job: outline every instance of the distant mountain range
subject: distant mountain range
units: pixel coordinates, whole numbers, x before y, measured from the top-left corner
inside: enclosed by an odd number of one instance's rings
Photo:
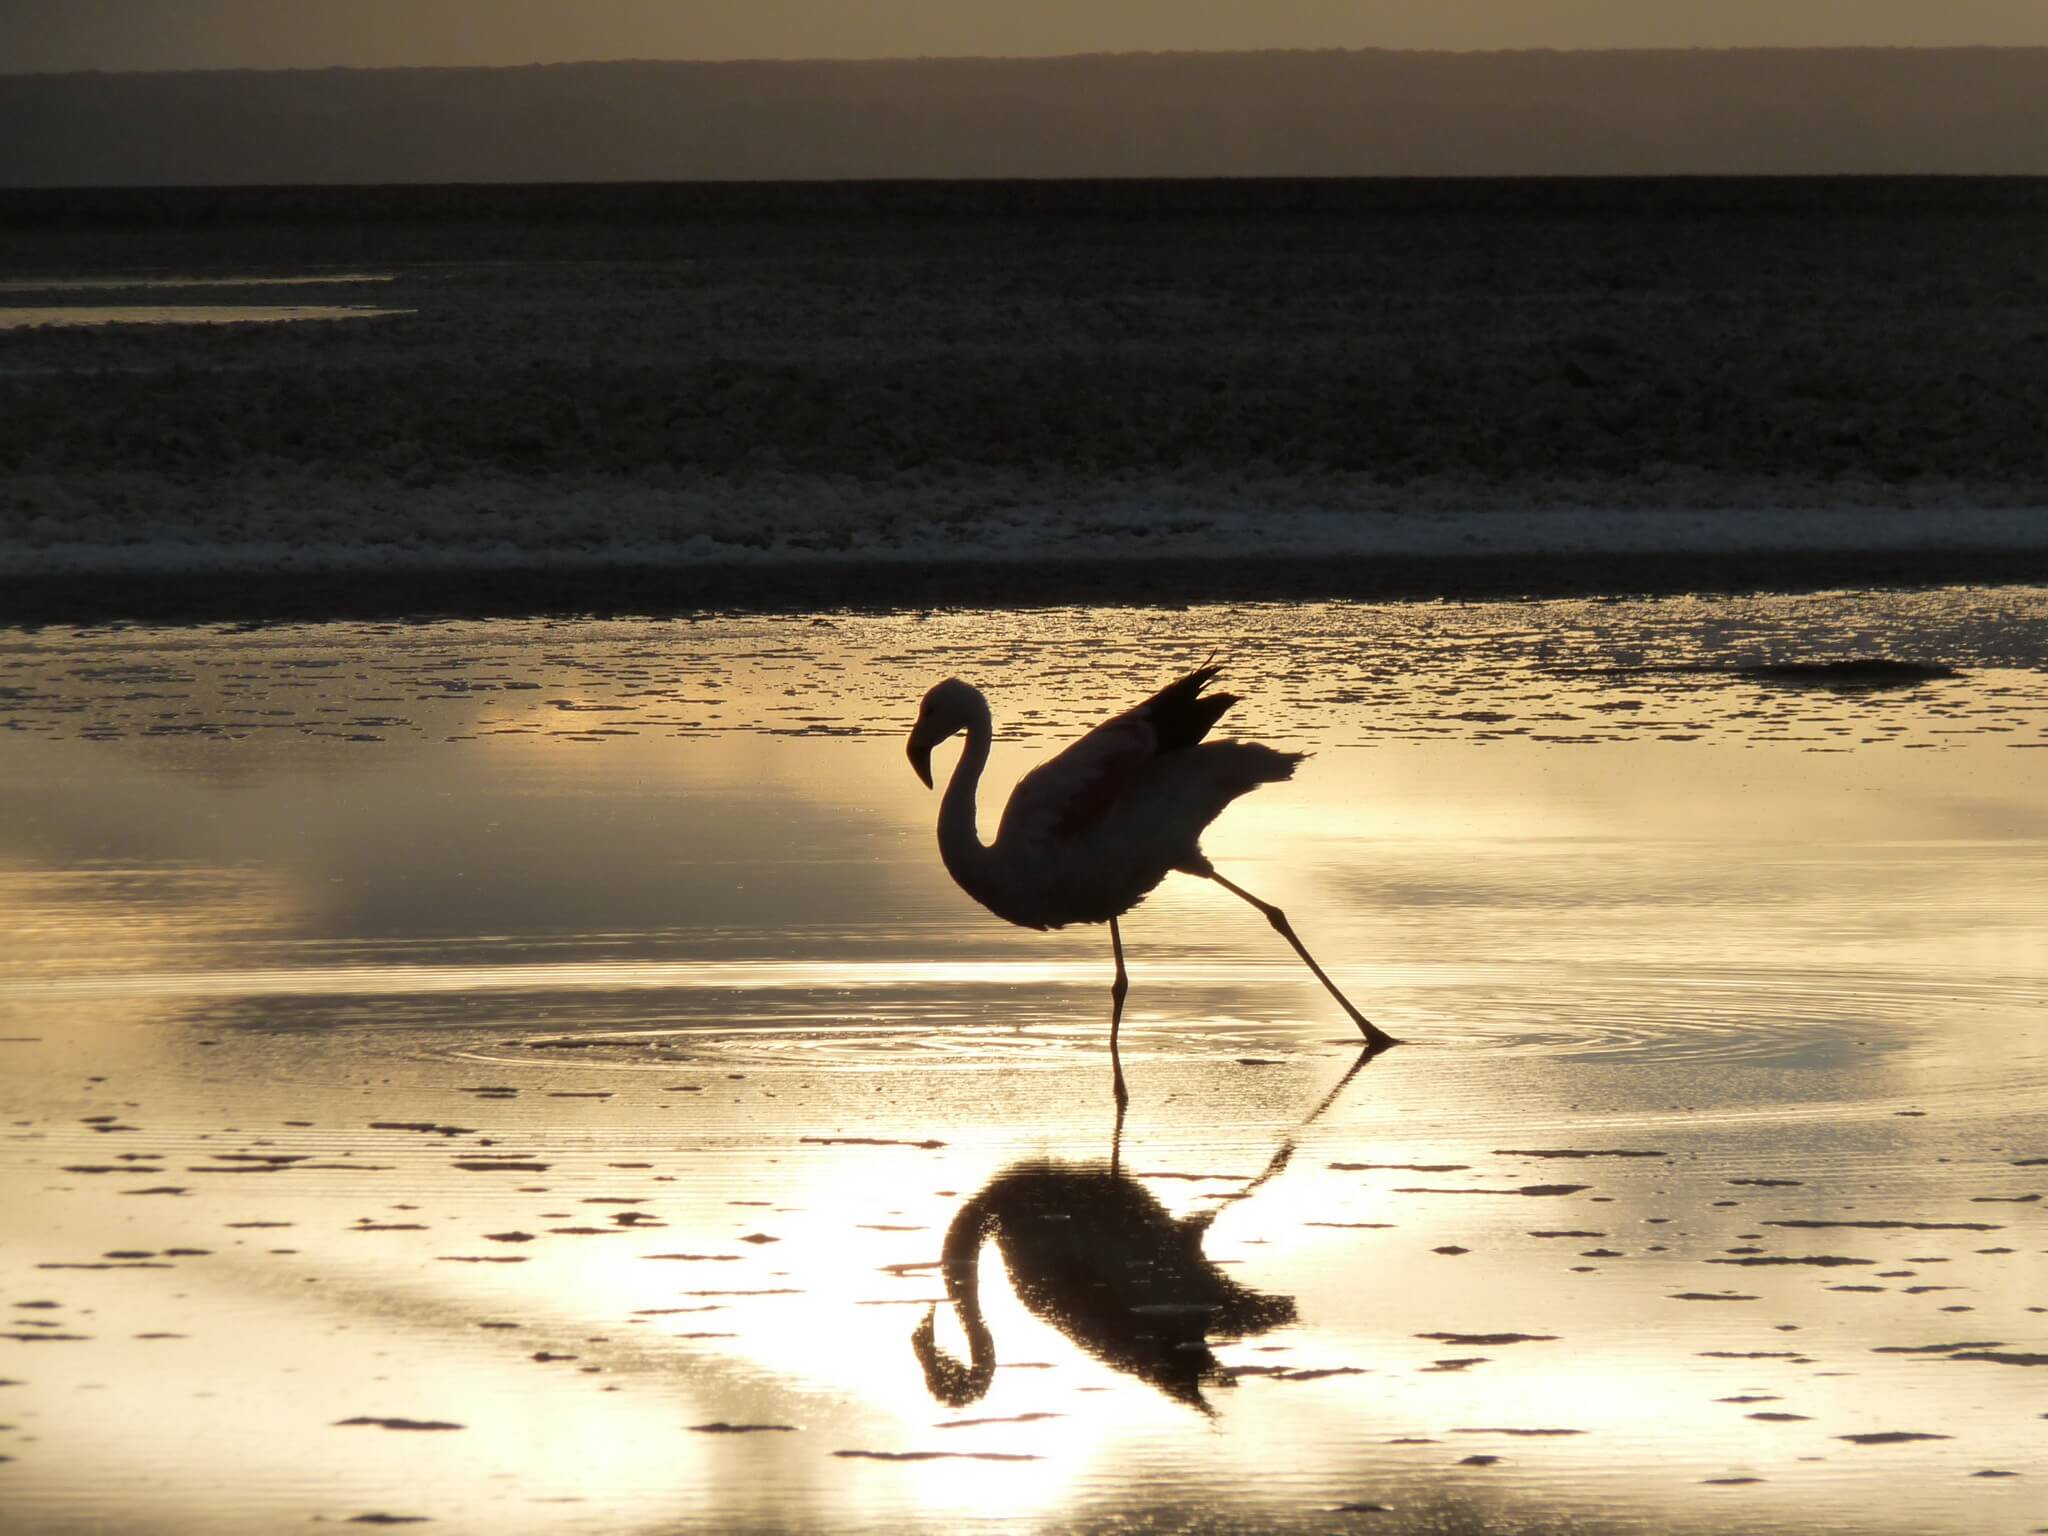
[[[942,59],[863,62],[629,62],[512,68],[0,75],[0,186],[1081,177],[1910,174],[2048,175],[2048,49],[1461,52],[1361,51],[1090,55],[1047,59]]]

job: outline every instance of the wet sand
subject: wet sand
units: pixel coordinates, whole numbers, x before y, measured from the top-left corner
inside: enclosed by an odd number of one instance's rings
[[[15,634],[1,651],[4,951],[0,951],[0,1495],[23,1530],[262,1531],[319,1520],[511,1531],[1006,1529],[2029,1531],[2048,1522],[2038,1474],[2048,1123],[2041,596],[2013,589],[1841,598],[709,620],[696,624],[474,624]],[[1103,1057],[1109,963],[1099,929],[1025,934],[980,914],[945,879],[899,734],[922,682],[953,670],[990,686],[1001,732],[991,788],[1159,673],[1218,648],[1247,696],[1229,723],[1317,755],[1227,815],[1207,844],[1220,867],[1281,904],[1351,996],[1408,1043],[1362,1065],[1348,1025],[1252,912],[1189,881],[1172,882],[1128,920],[1130,1115],[1117,1136]],[[1914,666],[1835,667],[1877,652]]]
[[[1903,590],[2048,581],[2048,545],[1992,542],[1969,547],[1588,553],[1522,549],[1503,554],[1418,554],[1083,559],[861,560],[751,564],[637,562],[619,565],[311,572],[48,573],[0,580],[0,610],[16,625],[256,623],[286,625],[331,620],[519,619],[534,616],[633,618],[810,611],[886,614],[906,609],[1055,608],[1100,604],[1142,608],[1197,603],[1261,604],[1708,594],[1793,594],[1863,586]]]

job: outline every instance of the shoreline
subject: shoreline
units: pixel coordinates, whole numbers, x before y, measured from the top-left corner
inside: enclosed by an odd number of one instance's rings
[[[85,571],[0,576],[0,629],[135,623],[183,625],[552,617],[672,617],[716,613],[1127,606],[1343,601],[1366,602],[1638,597],[1871,589],[2048,584],[2048,546],[2007,547],[1570,553],[1524,551],[1462,555],[1399,553],[1246,557],[923,559],[750,562],[451,565],[264,573],[219,569],[135,572]]]

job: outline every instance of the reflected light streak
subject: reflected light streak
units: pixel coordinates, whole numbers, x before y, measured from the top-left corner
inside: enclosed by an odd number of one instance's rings
[[[67,977],[0,984],[0,995],[24,998],[115,995],[242,997],[284,995],[369,997],[451,993],[656,989],[695,990],[861,990],[931,986],[1012,986],[1021,988],[1099,983],[1107,993],[1106,967],[1098,963],[989,961],[939,961],[513,963],[481,966],[369,965],[326,968],[226,969]],[[1148,978],[1187,984],[1223,984],[1245,976],[1244,963],[1182,961],[1147,967]]]
[[[0,306],[0,330],[141,325],[185,325],[268,324],[392,317],[416,313],[413,309],[326,305],[104,305],[96,306]]]

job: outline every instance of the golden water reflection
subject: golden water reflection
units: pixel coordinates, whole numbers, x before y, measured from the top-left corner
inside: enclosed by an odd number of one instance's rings
[[[2037,1457],[2048,1085],[2048,807],[2040,762],[1992,729],[1913,749],[1956,720],[2003,725],[2039,685],[1997,668],[1910,700],[1826,701],[1871,743],[1823,754],[1732,726],[1694,742],[1356,738],[1341,711],[1296,780],[1241,802],[1208,840],[1218,866],[1283,906],[1347,992],[1411,1043],[1358,1069],[1355,1036],[1257,916],[1198,882],[1172,882],[1128,920],[1130,1115],[1118,1137],[1103,1051],[1110,963],[1102,933],[1005,930],[952,889],[931,850],[932,805],[879,712],[872,737],[723,729],[562,740],[545,732],[147,734],[120,712],[186,704],[103,698],[44,653],[0,751],[0,1308],[0,1494],[26,1529],[258,1530],[383,1514],[494,1530],[1096,1528],[1134,1521],[1265,1528],[1984,1530],[2043,1523]],[[251,657],[220,635],[95,687],[226,700]],[[1281,680],[1247,686],[1244,725],[1307,718]],[[961,663],[920,653],[910,619],[893,636],[905,682]],[[347,670],[390,678],[419,653],[401,632]],[[465,723],[550,724],[491,695]],[[1046,743],[997,747],[997,784]],[[566,669],[588,658],[567,626],[547,641]]]

